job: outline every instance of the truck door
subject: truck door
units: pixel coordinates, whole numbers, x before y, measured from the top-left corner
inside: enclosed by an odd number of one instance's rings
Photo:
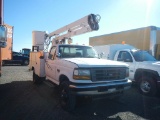
[[[22,54],[21,54],[17,52],[13,52],[12,55],[12,60],[17,61],[22,61]]]
[[[51,48],[49,53],[48,58],[46,61],[45,69],[46,71],[46,76],[50,78],[51,81],[55,81],[55,77],[56,63],[55,57],[56,53],[56,46],[52,46],[52,48]]]
[[[124,62],[129,65],[129,78],[132,80],[134,80],[135,68],[135,63],[131,55],[128,51],[120,51],[118,55],[117,61],[119,61]]]

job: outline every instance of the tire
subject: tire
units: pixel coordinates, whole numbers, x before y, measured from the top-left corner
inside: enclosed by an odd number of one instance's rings
[[[139,88],[140,92],[144,95],[151,96],[155,96],[157,92],[157,89],[156,84],[153,78],[149,76],[145,76],[141,77],[141,78],[139,82]]]
[[[61,107],[65,110],[69,111],[69,112],[74,110],[76,103],[76,96],[70,93],[72,92],[69,90],[69,83],[66,81],[65,81],[61,83],[60,88],[60,101]]]
[[[41,84],[43,80],[37,75],[36,76],[35,71],[33,71],[33,83],[36,84]]]
[[[29,60],[24,60],[23,63],[23,65],[29,65]]]

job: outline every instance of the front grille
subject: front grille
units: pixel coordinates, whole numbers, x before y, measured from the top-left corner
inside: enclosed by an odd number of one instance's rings
[[[116,68],[117,67],[113,68],[115,67],[111,68],[96,68],[91,70],[92,77],[92,81],[105,81],[116,80],[125,79],[126,75],[126,68],[122,67],[118,68],[120,67]]]

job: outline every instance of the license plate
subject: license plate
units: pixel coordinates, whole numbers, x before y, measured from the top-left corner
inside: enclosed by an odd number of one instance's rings
[[[99,87],[98,92],[106,92],[104,91],[112,92],[116,91],[116,88],[110,88],[110,89],[107,87]]]

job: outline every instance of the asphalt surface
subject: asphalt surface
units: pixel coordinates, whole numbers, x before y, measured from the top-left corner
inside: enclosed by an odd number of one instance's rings
[[[0,120],[147,120],[145,119],[154,120],[160,120],[160,99],[159,95],[153,97],[149,97],[141,95],[135,86],[134,86],[123,94],[120,99],[101,99],[90,101],[86,99],[85,100],[79,99],[77,103],[76,109],[72,112],[68,112],[62,109],[60,106],[57,91],[56,93],[55,87],[45,82],[40,85],[34,85],[32,82],[32,72],[28,70],[28,66],[3,66],[2,69],[2,75],[0,78]]]

